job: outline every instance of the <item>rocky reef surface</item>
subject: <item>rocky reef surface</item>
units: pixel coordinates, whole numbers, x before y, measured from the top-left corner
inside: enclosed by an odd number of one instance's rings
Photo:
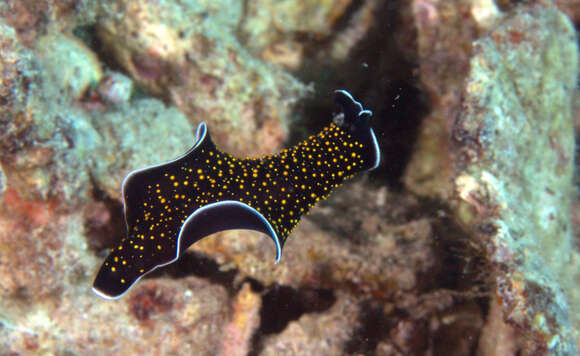
[[[574,138],[580,134],[577,33],[580,10],[572,1],[451,0],[373,1],[172,1],[10,0],[0,3],[0,354],[12,355],[45,354],[354,355],[577,355],[580,348],[580,274],[577,161]],[[125,232],[120,187],[124,176],[133,169],[173,159],[191,147],[198,122],[206,121],[219,148],[235,154],[257,156],[289,146],[328,123],[334,111],[330,92],[344,87],[374,112],[373,123],[384,156],[380,168],[345,185],[306,216],[287,241],[281,262],[275,266],[272,245],[263,235],[249,231],[226,231],[196,243],[179,261],[149,275],[118,301],[103,300],[90,292],[91,281],[104,256]]]

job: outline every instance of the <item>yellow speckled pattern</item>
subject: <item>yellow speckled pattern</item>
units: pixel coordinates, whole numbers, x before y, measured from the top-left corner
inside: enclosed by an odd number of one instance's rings
[[[346,119],[344,127],[332,123],[317,134],[298,144],[277,154],[254,158],[240,159],[219,151],[214,145],[203,123],[198,131],[198,142],[188,153],[175,161],[131,173],[124,182],[125,213],[128,231],[126,236],[111,251],[95,281],[95,290],[103,296],[117,296],[123,293],[144,274],[159,266],[175,261],[184,250],[200,238],[210,233],[231,228],[248,228],[270,233],[279,250],[300,219],[318,201],[326,198],[332,191],[355,173],[373,167],[378,153],[372,129],[365,127],[370,136],[357,134],[361,125],[368,125],[366,117],[358,117],[360,112],[371,114],[348,96],[358,106],[352,105],[355,111],[345,109]],[[189,218],[219,202],[236,202],[240,213],[251,211],[261,218],[247,224],[234,222],[224,206],[223,215],[207,214],[196,220],[194,229],[207,231],[192,239],[181,236],[186,225],[195,223]],[[347,129],[349,122],[356,124]],[[356,115],[349,118],[349,111]]]

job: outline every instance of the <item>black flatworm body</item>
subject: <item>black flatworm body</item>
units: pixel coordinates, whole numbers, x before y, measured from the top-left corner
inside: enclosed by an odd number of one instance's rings
[[[275,154],[256,159],[250,158],[240,159],[218,150],[211,139],[206,125],[202,122],[197,129],[196,142],[188,152],[173,161],[131,172],[124,180],[122,188],[127,234],[107,257],[97,275],[93,285],[94,292],[107,299],[119,298],[144,275],[159,267],[176,261],[187,248],[197,241],[213,233],[230,229],[250,229],[264,233],[274,241],[276,248],[276,263],[280,260],[282,248],[287,238],[302,217],[318,201],[326,198],[336,188],[356,173],[376,168],[380,160],[380,152],[375,135],[368,122],[373,113],[365,109],[345,90],[336,90],[335,99],[344,112],[319,133],[292,147]]]

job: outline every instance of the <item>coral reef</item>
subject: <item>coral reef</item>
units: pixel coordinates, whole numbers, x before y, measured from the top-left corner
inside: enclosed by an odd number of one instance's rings
[[[578,8],[573,1],[452,0],[274,1],[52,1],[7,0],[0,3],[0,354],[57,354],[344,355],[576,355],[580,344],[579,201],[574,186],[574,130],[579,133],[578,50],[573,23],[578,24]],[[330,89],[347,88],[374,113],[372,121],[385,158],[378,170],[342,187],[331,199],[320,203],[289,236],[281,262],[274,266],[274,248],[264,235],[250,231],[225,231],[200,241],[179,261],[147,276],[119,301],[105,301],[89,292],[93,277],[103,258],[125,232],[120,185],[129,171],[173,159],[191,147],[196,123],[206,121],[220,150],[253,156],[276,151],[316,131],[333,117]]]

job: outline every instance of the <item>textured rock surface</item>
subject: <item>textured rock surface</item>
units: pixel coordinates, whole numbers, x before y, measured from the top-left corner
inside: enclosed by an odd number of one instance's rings
[[[245,283],[240,290],[233,304],[233,313],[230,321],[224,330],[221,342],[220,355],[225,356],[243,356],[248,354],[252,349],[252,338],[260,323],[261,295],[253,291],[249,283]]]
[[[86,290],[86,281],[72,290],[68,288],[61,299],[46,298],[31,305],[24,300],[1,299],[3,327],[0,331],[0,345],[5,354],[106,354],[111,352],[144,355],[177,354],[215,355],[214,346],[218,344],[228,315],[227,296],[223,288],[192,277],[178,280],[147,280],[129,297],[117,302],[96,300],[94,295]]]
[[[73,285],[86,279],[97,261],[87,248],[82,231],[82,219],[78,216],[63,214],[58,214],[56,201],[32,201],[22,199],[17,192],[9,188],[6,192],[1,209],[0,240],[0,288],[3,296],[30,298],[37,300],[48,296],[63,293],[69,285]]]
[[[323,43],[328,41],[335,33],[333,32],[341,19],[348,15],[346,11],[352,4],[352,0],[302,1],[298,7],[295,1],[280,1],[274,2],[266,0],[248,2],[242,27],[243,41],[253,52],[278,64],[295,69],[302,64],[305,49],[304,42],[299,38],[306,34],[313,40]]]
[[[91,193],[93,178],[100,188],[115,197],[119,196],[119,183],[127,172],[136,168],[171,159],[188,149],[193,141],[194,129],[180,112],[172,108],[167,108],[157,100],[147,99],[135,100],[120,107],[96,106],[80,98],[95,77],[91,74],[79,75],[74,66],[64,69],[60,69],[57,53],[64,56],[89,57],[82,69],[88,73],[99,73],[100,65],[93,60],[94,54],[83,45],[68,46],[66,51],[54,52],[50,49],[40,48],[40,55],[29,61],[30,52],[19,58],[19,62],[25,62],[34,69],[24,73],[28,92],[12,102],[13,106],[4,125],[3,136],[10,146],[2,151],[7,176],[13,183],[13,188],[26,198],[54,198],[65,201],[67,205],[83,202]],[[67,37],[61,37],[67,45],[71,40]],[[51,56],[42,55],[46,51],[52,52]],[[80,77],[88,78],[80,85]],[[91,69],[89,63],[94,64],[95,68]],[[162,141],[159,135],[164,135]]]
[[[43,71],[48,73],[47,80],[60,89],[59,95],[73,98],[78,100],[85,95],[90,86],[94,85],[102,80],[103,74],[101,65],[95,53],[89,48],[79,39],[71,35],[66,35],[59,33],[51,33],[38,39],[35,53],[43,65]]]
[[[82,25],[96,16],[95,9],[98,2],[88,1],[66,0],[50,0],[44,1],[22,0],[5,0],[0,3],[0,17],[6,20],[6,23],[12,27],[17,34],[22,44],[26,46],[33,46],[39,37],[46,33],[47,27],[51,26],[55,29],[70,30],[76,26]],[[82,12],[77,10],[82,8]]]
[[[572,291],[577,285],[580,257],[574,249],[570,211],[571,207],[574,155],[572,103],[578,60],[574,29],[568,20],[554,8],[538,5],[516,11],[507,17],[489,35],[475,43],[462,111],[454,127],[454,137],[458,143],[458,173],[455,182],[459,196],[468,205],[459,207],[460,218],[479,231],[478,237],[484,240],[497,273],[497,294],[504,306],[503,312],[508,321],[531,331],[538,350],[548,349],[555,355],[569,355],[577,353],[575,325],[579,325],[577,306],[580,301],[571,299]]]
[[[473,16],[469,16],[474,9],[481,9],[481,3],[468,0],[458,0],[438,2],[432,1],[417,0],[409,2],[405,10],[410,18],[408,31],[414,30],[411,26],[415,27],[417,32],[417,44],[418,68],[421,82],[432,103],[429,113],[423,118],[414,152],[405,172],[405,183],[408,188],[422,195],[442,197],[447,200],[452,193],[453,158],[449,155],[450,147],[450,127],[458,114],[464,80],[469,70],[469,59],[473,41],[478,37],[478,24]]]
[[[111,197],[120,199],[120,184],[127,173],[135,169],[171,160],[187,151],[192,145],[195,139],[195,128],[190,124],[182,113],[173,107],[167,107],[157,100],[153,99],[140,99],[123,106],[119,109],[103,113],[96,112],[90,116],[90,124],[100,133],[99,142],[91,153],[93,155],[98,154],[99,159],[93,160],[90,169],[99,188],[103,190]]]
[[[210,125],[216,143],[226,151],[240,155],[269,153],[278,150],[287,134],[287,120],[291,104],[306,93],[306,87],[289,75],[253,58],[239,43],[236,37],[236,30],[243,14],[242,2],[218,1],[164,2],[141,0],[114,2],[104,8],[103,15],[98,26],[100,39],[106,51],[110,52],[118,63],[140,84],[153,94],[170,100],[195,123],[206,121]]]
[[[28,128],[29,118],[25,117],[23,105],[27,90],[25,83],[26,74],[31,69],[30,58],[30,52],[20,44],[14,29],[0,20],[0,136],[0,153],[4,156],[9,152],[17,149],[24,144],[22,139],[26,134]]]

